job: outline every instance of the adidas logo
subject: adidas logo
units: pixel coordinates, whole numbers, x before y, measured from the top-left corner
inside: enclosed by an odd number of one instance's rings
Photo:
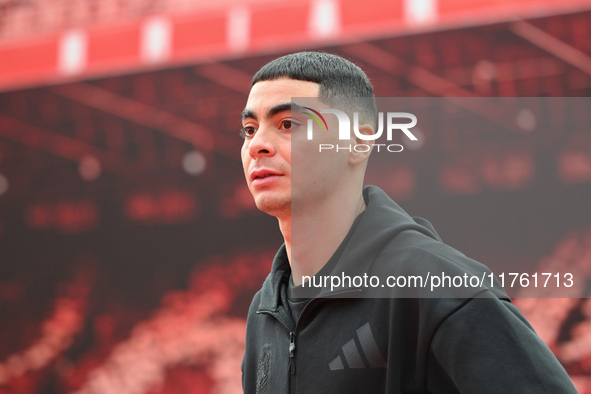
[[[380,351],[375,340],[368,322],[356,330],[358,340],[364,355],[371,368],[385,368],[388,364]],[[354,338],[353,338],[341,347],[344,356],[349,369],[350,368],[367,368],[360,354]],[[340,370],[345,369],[341,356],[339,355],[327,364],[331,370]]]

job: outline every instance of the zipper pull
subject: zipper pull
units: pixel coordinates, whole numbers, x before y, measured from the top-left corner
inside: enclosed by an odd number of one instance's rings
[[[289,354],[290,360],[289,364],[290,368],[290,374],[294,374],[295,370],[295,365],[294,358],[296,345],[295,344],[295,334],[294,332],[290,332],[290,337]]]

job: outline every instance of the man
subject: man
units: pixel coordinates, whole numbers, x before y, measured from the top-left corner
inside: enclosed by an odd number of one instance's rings
[[[342,97],[369,97],[359,110],[359,133],[372,136],[376,127],[372,84],[362,70],[343,58],[326,53],[304,52],[282,57],[267,64],[253,77],[252,87],[242,118],[242,159],[247,183],[259,209],[277,218],[285,242],[274,259],[271,272],[254,298],[248,314],[245,352],[242,367],[244,392],[252,393],[576,393],[567,373],[499,287],[482,289],[463,298],[449,292],[450,298],[412,296],[394,291],[389,298],[362,297],[369,292],[346,283],[335,288],[323,288],[313,295],[295,297],[296,292],[306,287],[305,278],[320,278],[329,275],[350,275],[423,274],[426,269],[451,273],[490,273],[485,268],[442,242],[430,223],[423,219],[410,217],[379,188],[362,185],[369,151],[351,149],[332,154],[318,154],[318,143],[339,143],[335,118],[326,116],[326,132],[314,134],[314,142],[305,138],[307,118],[301,109],[318,110],[330,108]],[[312,97],[315,108],[306,106],[291,97]],[[362,143],[352,132],[351,144]],[[351,109],[346,100],[341,100],[342,105]]]

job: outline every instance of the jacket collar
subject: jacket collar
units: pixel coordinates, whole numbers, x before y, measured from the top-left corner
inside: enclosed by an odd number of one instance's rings
[[[282,244],[275,256],[272,265],[271,273],[267,277],[264,282],[261,291],[261,301],[258,310],[276,312],[279,308],[280,300],[281,284],[283,277],[288,276],[291,270],[288,259],[285,244]]]

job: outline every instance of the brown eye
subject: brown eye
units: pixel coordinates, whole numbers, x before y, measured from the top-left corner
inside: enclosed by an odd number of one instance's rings
[[[250,137],[252,137],[255,133],[256,131],[254,127],[247,126],[249,127],[243,127],[240,132],[240,135],[245,138]]]
[[[282,128],[286,130],[291,130],[292,126],[292,122],[291,120],[287,120],[282,122]]]

